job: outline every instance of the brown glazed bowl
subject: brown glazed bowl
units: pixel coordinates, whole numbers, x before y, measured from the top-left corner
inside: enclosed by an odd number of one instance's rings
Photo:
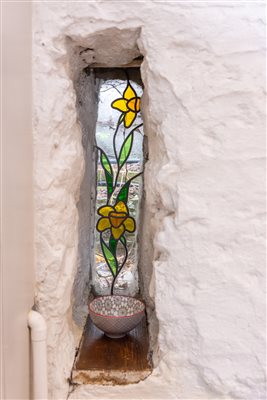
[[[138,325],[145,313],[145,304],[141,301],[133,297],[118,295],[111,295],[107,296],[96,297],[89,305],[89,313],[93,323],[109,337],[112,338],[120,338],[124,336]]]

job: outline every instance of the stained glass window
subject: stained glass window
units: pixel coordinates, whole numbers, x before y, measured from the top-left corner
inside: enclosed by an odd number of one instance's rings
[[[138,233],[140,229],[140,207],[142,195],[143,147],[143,123],[140,110],[142,90],[141,80],[136,78],[136,71],[133,79],[127,70],[122,72],[117,79],[100,79],[98,114],[96,129],[97,173],[96,208],[95,243],[95,263],[92,277],[95,294],[120,294],[135,295],[138,291]]]

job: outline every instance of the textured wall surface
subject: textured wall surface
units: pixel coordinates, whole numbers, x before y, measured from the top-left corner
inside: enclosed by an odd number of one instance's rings
[[[34,78],[34,112],[36,257],[37,275],[36,298],[38,306],[48,322],[49,378],[51,399],[65,399],[68,392],[68,382],[75,352],[74,325],[71,314],[71,293],[77,266],[78,232],[78,214],[76,205],[84,170],[81,130],[77,121],[73,80],[75,69],[70,58],[69,42],[85,47],[103,48],[109,44],[100,42],[109,33],[112,42],[116,41],[119,51],[114,48],[110,66],[128,49],[133,56],[135,41],[145,60],[142,66],[142,77],[145,87],[143,110],[149,149],[149,160],[146,166],[145,181],[146,192],[145,221],[149,244],[144,243],[154,264],[149,269],[146,285],[155,305],[159,324],[158,345],[158,366],[147,380],[136,385],[108,388],[91,386],[76,388],[69,397],[73,399],[117,398],[168,399],[174,398],[201,399],[237,398],[252,400],[264,399],[265,329],[264,267],[265,263],[264,217],[265,205],[264,156],[265,125],[264,110],[265,73],[264,66],[265,25],[263,5],[225,2],[221,4],[164,2],[100,2],[89,3],[59,2],[34,3],[34,35],[33,56]]]
[[[77,100],[77,111],[82,131],[82,142],[84,150],[85,166],[85,172],[80,187],[80,194],[79,201],[77,205],[79,218],[78,229],[78,248],[77,269],[73,289],[73,319],[78,328],[83,329],[88,315],[88,299],[90,292],[90,266],[94,257],[94,242],[93,238],[94,232],[94,224],[96,188],[96,182],[95,153],[94,149],[95,143],[95,134],[97,115],[97,88],[93,76],[88,77],[83,70],[75,82]]]

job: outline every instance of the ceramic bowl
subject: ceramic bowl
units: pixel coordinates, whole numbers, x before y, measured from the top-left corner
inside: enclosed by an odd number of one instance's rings
[[[145,306],[143,302],[133,297],[117,295],[112,295],[108,296],[103,296],[95,298],[89,305],[89,313],[93,323],[109,337],[114,338],[120,338],[124,336],[138,325],[145,313]]]

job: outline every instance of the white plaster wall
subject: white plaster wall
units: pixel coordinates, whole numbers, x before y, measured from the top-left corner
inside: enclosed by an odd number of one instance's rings
[[[264,112],[265,73],[264,64],[264,5],[259,3],[226,2],[222,3],[136,2],[66,2],[34,2],[34,34],[33,57],[34,79],[35,222],[37,280],[36,295],[38,306],[48,322],[49,381],[51,399],[65,399],[67,394],[69,377],[75,351],[74,326],[71,316],[71,292],[77,265],[78,216],[76,207],[84,168],[80,128],[77,122],[72,74],[69,67],[66,36],[85,47],[97,33],[110,28],[138,32],[137,42],[145,60],[142,67],[142,76],[145,86],[143,105],[146,132],[149,145],[149,157],[145,177],[146,193],[147,231],[152,233],[153,246],[150,250],[153,260],[152,280],[148,281],[151,298],[155,300],[157,318],[159,322],[158,351],[159,363],[151,377],[135,386],[106,388],[90,386],[75,389],[70,398],[75,399],[116,398],[169,399],[174,398],[201,399],[236,398],[253,400],[265,398],[265,304],[264,291],[265,287],[264,192],[265,123]]]

